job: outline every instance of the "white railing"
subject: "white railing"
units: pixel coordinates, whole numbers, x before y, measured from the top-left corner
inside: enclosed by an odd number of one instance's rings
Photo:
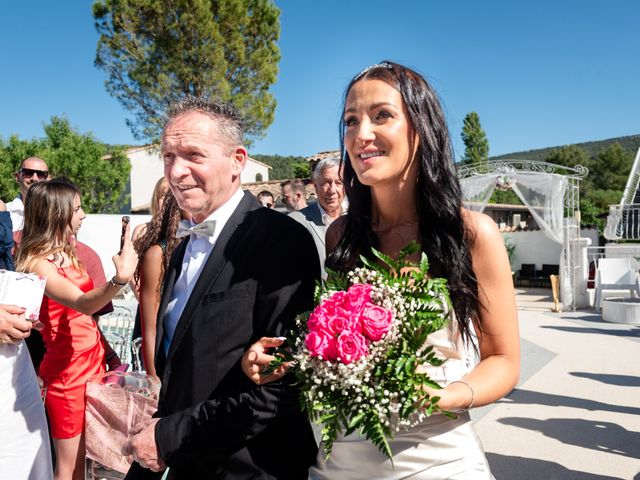
[[[614,205],[610,206],[608,217],[604,232],[604,237],[609,240],[640,240],[640,204],[630,204],[628,205]]]

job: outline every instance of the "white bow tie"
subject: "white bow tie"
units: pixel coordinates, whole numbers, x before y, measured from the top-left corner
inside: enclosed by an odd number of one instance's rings
[[[191,234],[201,237],[212,237],[214,233],[216,221],[214,220],[207,220],[199,224],[192,226],[190,222],[186,220],[182,220],[179,224],[175,236],[177,238],[181,238]]]

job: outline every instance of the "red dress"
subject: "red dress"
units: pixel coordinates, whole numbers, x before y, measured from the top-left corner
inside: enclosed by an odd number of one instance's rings
[[[53,438],[62,439],[71,438],[83,432],[84,423],[86,380],[97,374],[105,372],[105,352],[97,325],[91,316],[79,312],[58,303],[45,295],[40,309],[40,320],[45,325],[41,333],[46,347],[46,352],[39,369],[39,374],[43,381],[43,389],[45,396],[45,406],[50,419],[50,431]],[[93,284],[87,273],[81,273],[73,267],[57,268],[58,273],[67,278],[80,288],[84,293],[93,289]]]

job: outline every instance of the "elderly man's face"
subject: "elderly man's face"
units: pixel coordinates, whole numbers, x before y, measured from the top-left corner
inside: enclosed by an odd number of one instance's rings
[[[16,180],[20,187],[20,191],[23,201],[30,186],[40,181],[44,181],[50,178],[47,164],[39,158],[34,157],[32,158],[28,158],[23,161],[20,169],[16,174]]]
[[[219,133],[217,122],[208,116],[198,112],[186,112],[172,119],[165,129],[162,140],[162,154],[164,161],[164,172],[173,193],[180,207],[191,215],[194,222],[200,223],[227,201],[239,187],[241,173],[246,162],[247,152],[241,145],[228,145]]]
[[[344,197],[344,186],[339,174],[339,168],[336,166],[323,169],[319,178],[314,181],[314,185],[316,190],[317,198],[324,210],[330,213],[338,211],[341,207]]]

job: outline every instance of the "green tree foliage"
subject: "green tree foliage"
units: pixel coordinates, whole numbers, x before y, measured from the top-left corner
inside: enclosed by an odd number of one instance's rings
[[[630,155],[635,155],[640,145],[640,135],[631,135],[629,136],[612,138],[598,141],[578,143],[573,146],[583,149],[589,158],[594,157],[605,150],[614,143],[619,143]],[[493,157],[491,159],[517,159],[538,160],[543,161],[554,151],[560,147],[550,147],[546,148],[510,153]]]
[[[605,150],[596,156],[590,166],[592,182],[595,188],[606,190],[616,190],[620,191],[620,195],[614,203],[619,203],[631,169],[633,161],[633,156],[624,150],[619,143],[614,143]]]
[[[52,117],[51,122],[44,126],[45,137],[41,139],[21,140],[14,135],[6,142],[0,139],[0,169],[2,173],[0,180],[0,191],[5,201],[15,197],[19,189],[13,173],[17,171],[23,159],[29,156],[38,156],[46,161],[54,177],[63,176],[74,182],[81,189],[83,207],[87,213],[118,213],[123,205],[129,201],[126,193],[130,170],[130,164],[122,147],[114,149],[96,140],[91,134],[81,134],[74,130],[66,118]]]
[[[146,0],[96,0],[93,5],[95,24],[100,37],[98,42],[95,65],[107,73],[106,88],[134,117],[126,121],[137,138],[157,139],[163,123],[163,114],[170,103],[188,94],[216,97],[232,102],[242,113],[246,121],[246,134],[252,138],[260,138],[273,121],[276,102],[268,88],[276,81],[280,54],[276,44],[280,33],[279,10],[271,0],[186,0],[168,1]]]
[[[606,216],[609,210],[609,206],[620,202],[633,162],[633,155],[618,143],[614,142],[608,145],[606,149],[591,157],[583,148],[575,145],[567,146],[552,150],[544,161],[572,167],[579,164],[589,168],[589,175],[581,182],[580,191],[581,224],[586,225],[596,225],[599,230],[603,230]]]
[[[301,162],[298,162],[293,165],[293,178],[303,179],[310,178],[311,175],[309,163],[305,161]]]
[[[252,154],[251,157],[272,167],[272,169],[269,174],[270,180],[281,180],[295,178],[294,165],[298,163],[306,162],[305,157],[299,156],[289,156]]]
[[[487,161],[489,152],[489,144],[484,131],[481,126],[479,117],[476,112],[470,112],[464,117],[462,132],[461,136],[465,146],[465,151],[462,160],[463,164],[483,163]]]
[[[588,166],[590,163],[590,158],[587,152],[583,149],[575,145],[569,145],[554,149],[550,152],[544,160],[549,163],[553,163],[570,167],[574,167],[577,165]]]
[[[506,190],[500,190],[496,188],[493,193],[488,203],[495,204],[523,205],[523,203],[514,191],[510,189]]]

